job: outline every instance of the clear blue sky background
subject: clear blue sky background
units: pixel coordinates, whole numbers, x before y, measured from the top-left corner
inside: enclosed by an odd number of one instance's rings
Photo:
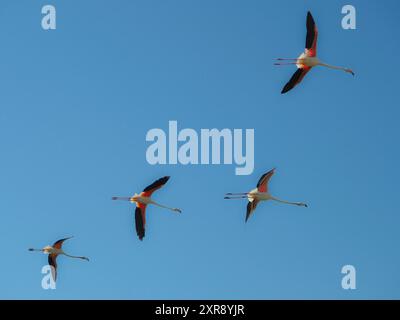
[[[399,1],[349,1],[357,8],[357,30],[342,30],[341,9],[348,1],[275,1],[201,0],[115,1],[7,0],[0,3],[0,167],[1,173],[0,186],[0,298],[69,299],[151,299],[240,298],[249,299],[289,298],[400,298],[399,205],[399,95]],[[146,161],[146,132],[153,128],[167,129],[169,120],[177,120],[180,128],[255,128],[255,170],[252,176],[234,176],[234,166],[150,166]],[[283,97],[279,92],[295,69],[273,67],[273,58],[280,56],[297,57],[303,49],[305,40],[305,19],[307,10],[311,10],[319,28],[319,56],[325,62],[352,67],[356,76],[321,68],[313,70],[299,87]],[[136,238],[133,205],[111,202],[112,195],[131,195],[163,175],[171,175],[171,181],[154,196],[159,202],[183,208],[183,215],[178,215],[153,207],[148,210],[147,236],[142,243]],[[252,190],[261,174],[276,166],[277,171],[271,182],[271,190],[277,197],[309,203],[309,209],[263,202],[248,223],[244,223],[246,202],[227,202],[222,199],[225,192]],[[44,255],[29,253],[26,248],[43,246],[69,235],[75,235],[63,246],[68,253],[90,256],[90,263],[59,257],[58,290],[43,290],[41,268],[48,261]],[[41,7],[52,3],[57,9],[57,30],[46,32],[41,29]],[[357,290],[347,292],[341,288],[341,267],[348,263],[357,268]]]

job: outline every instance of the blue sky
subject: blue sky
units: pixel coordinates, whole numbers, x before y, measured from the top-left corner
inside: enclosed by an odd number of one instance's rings
[[[323,299],[400,298],[399,209],[399,100],[398,96],[399,6],[397,1],[350,1],[357,8],[357,30],[342,30],[341,23],[343,1],[283,1],[193,0],[115,1],[7,0],[0,3],[0,144],[1,148],[0,217],[0,298],[67,299],[231,299],[319,298]],[[151,166],[146,161],[146,132],[153,128],[167,129],[169,120],[177,120],[179,128],[248,128],[255,129],[255,170],[251,176],[234,176],[234,166],[185,166],[179,165]],[[279,56],[297,57],[303,49],[305,40],[305,19],[307,10],[311,10],[319,28],[319,57],[328,63],[352,67],[356,77],[322,68],[311,71],[302,84],[286,95],[279,92],[295,69],[273,67],[273,59]],[[127,203],[114,203],[109,199],[114,195],[127,195],[140,191],[154,180],[165,175],[172,176],[167,185],[154,196],[157,201],[184,209],[181,216],[153,207],[148,209],[146,239],[138,241],[134,228],[134,208]],[[273,167],[278,167],[269,187],[276,197],[309,203],[308,209],[263,202],[248,223],[244,223],[246,202],[223,201],[224,192],[252,190],[260,175]],[[47,260],[44,255],[28,253],[27,248],[44,246],[70,234],[76,237],[65,243],[64,249],[71,254],[90,256],[90,263],[60,257],[57,290],[42,290],[40,270]],[[44,31],[41,27],[41,7],[51,3],[57,8],[57,31]],[[357,290],[347,292],[341,288],[341,267],[347,264],[355,265],[357,272]]]

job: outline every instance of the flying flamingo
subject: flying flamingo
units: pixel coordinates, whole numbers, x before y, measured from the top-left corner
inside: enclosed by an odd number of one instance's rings
[[[305,50],[297,59],[278,58],[279,61],[285,60],[291,62],[279,63],[275,63],[275,65],[296,65],[298,69],[293,75],[289,81],[284,87],[281,92],[283,94],[289,91],[301,82],[307,73],[315,66],[322,66],[333,69],[340,70],[350,73],[354,76],[354,72],[350,69],[347,68],[329,65],[320,61],[316,56],[317,50],[317,44],[318,32],[317,27],[313,18],[310,12],[308,10],[307,17],[307,23],[306,21],[307,32]]]
[[[252,214],[260,201],[266,201],[271,200],[276,201],[282,203],[294,205],[307,207],[307,204],[299,202],[291,202],[278,199],[274,197],[269,193],[268,188],[268,184],[270,179],[275,172],[275,168],[268,172],[263,175],[258,182],[257,187],[249,192],[243,193],[227,193],[224,199],[243,199],[247,198],[248,200],[247,210],[245,222],[249,219]]]
[[[78,259],[82,259],[88,261],[90,260],[86,257],[80,256],[73,256],[68,254],[64,252],[62,248],[63,242],[67,240],[72,238],[73,237],[69,237],[57,241],[52,245],[54,246],[47,246],[42,249],[36,249],[30,248],[29,251],[37,251],[45,253],[43,254],[48,254],[48,264],[53,267],[52,272],[53,280],[56,281],[57,275],[57,264],[56,260],[59,255],[63,255],[72,258]]]
[[[181,213],[181,210],[177,208],[172,208],[159,204],[152,200],[151,196],[153,192],[159,189],[166,184],[170,177],[166,176],[159,179],[144,189],[139,195],[135,193],[132,197],[112,197],[112,200],[120,200],[129,201],[136,204],[135,215],[136,232],[140,240],[142,241],[145,235],[146,209],[147,205],[151,204],[156,206],[176,212]]]

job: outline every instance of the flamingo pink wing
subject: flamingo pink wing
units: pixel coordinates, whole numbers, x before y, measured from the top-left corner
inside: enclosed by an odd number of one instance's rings
[[[262,176],[259,180],[257,186],[258,191],[261,192],[268,192],[268,183],[270,179],[274,173],[275,172],[275,168],[262,175]]]
[[[317,52],[317,46],[318,30],[312,15],[311,16],[311,12],[308,12],[307,15],[306,25],[307,29],[306,43],[305,47],[306,49],[306,53],[311,57],[315,57]]]
[[[141,194],[142,196],[149,197],[151,196],[153,192],[159,189],[164,185],[167,183],[170,178],[169,176],[166,176],[157,180],[147,187],[145,188]]]
[[[53,244],[53,247],[57,249],[61,249],[64,241],[65,241],[71,238],[72,237],[67,237],[69,238],[65,238],[57,241]]]
[[[304,66],[302,68],[298,68],[296,72],[294,73],[289,81],[284,87],[281,92],[283,94],[291,90],[292,89],[302,81],[305,76],[311,69],[310,67]]]

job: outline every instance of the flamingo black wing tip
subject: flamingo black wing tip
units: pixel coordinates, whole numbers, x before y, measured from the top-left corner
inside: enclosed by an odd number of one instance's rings
[[[165,184],[169,181],[170,177],[170,176],[165,176],[161,178],[160,177],[159,182],[163,185]]]
[[[285,86],[282,90],[281,93],[282,94],[284,94],[288,92],[288,90],[289,92],[291,88],[289,88]]]
[[[284,86],[281,92],[281,94],[284,94],[288,92],[292,89],[294,88],[295,84],[293,82],[293,77],[298,74],[298,71],[296,71],[296,72],[292,77],[290,81]],[[297,69],[300,70],[302,69]]]
[[[143,240],[145,236],[145,232],[140,232],[139,234],[138,232],[138,237],[140,241],[144,241]]]

